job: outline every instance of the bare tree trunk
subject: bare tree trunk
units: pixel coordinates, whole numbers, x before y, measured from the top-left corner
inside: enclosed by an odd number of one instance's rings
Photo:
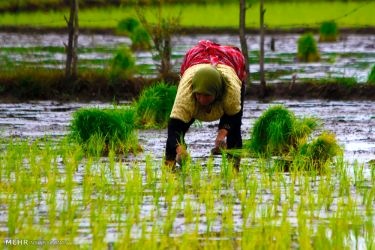
[[[172,66],[171,65],[171,46],[172,48],[171,42],[171,38],[169,33],[167,33],[166,35],[165,33],[164,39],[162,51],[162,54],[161,73],[163,77],[164,78],[168,76],[168,75],[171,71]]]
[[[72,77],[75,78],[77,77],[78,55],[78,51],[77,53],[78,47],[78,43],[79,27],[78,18],[79,4],[79,0],[74,0],[75,4],[74,20],[74,24],[73,47],[72,69]]]
[[[70,3],[70,13],[69,20],[65,19],[67,21],[68,29],[68,45],[65,45],[67,57],[66,56],[66,61],[65,74],[66,78],[76,78],[77,76],[77,64],[78,58],[77,54],[78,40],[78,0],[71,0]]]
[[[264,67],[264,43],[265,37],[264,39],[265,33],[264,16],[265,12],[264,5],[264,0],[260,0],[260,54],[259,59],[260,75],[261,93],[261,98],[264,98],[266,94],[266,85]]]
[[[242,52],[244,56],[245,62],[245,69],[247,74],[246,83],[248,83],[250,78],[249,79],[250,74],[249,63],[248,53],[248,49],[245,32],[246,32],[246,8],[247,10],[246,4],[246,0],[240,0],[240,10],[239,29],[239,33],[241,48]]]

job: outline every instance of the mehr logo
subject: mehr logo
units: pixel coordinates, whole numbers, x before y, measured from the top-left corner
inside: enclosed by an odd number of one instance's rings
[[[11,246],[34,246],[53,245],[68,245],[72,244],[68,241],[64,240],[36,240],[18,239],[4,239],[4,245]]]
[[[29,240],[23,239],[5,239],[4,242],[5,245],[14,245],[12,246],[21,245],[29,245]]]

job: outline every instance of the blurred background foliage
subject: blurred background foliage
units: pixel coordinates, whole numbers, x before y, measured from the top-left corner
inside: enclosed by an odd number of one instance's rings
[[[40,10],[42,9],[47,10],[65,8],[69,6],[69,0],[0,0],[0,12],[15,11],[32,11],[37,9]],[[100,6],[122,6],[140,4],[144,5],[153,4],[159,4],[160,0],[79,0],[80,8],[84,8]],[[204,4],[221,3],[238,2],[238,0],[163,0],[163,4]],[[269,0],[266,2],[322,2],[322,0]],[[365,2],[369,0],[337,0],[335,1],[348,2]],[[248,4],[254,2],[253,0],[247,0]],[[328,2],[333,2],[331,1],[325,1]]]

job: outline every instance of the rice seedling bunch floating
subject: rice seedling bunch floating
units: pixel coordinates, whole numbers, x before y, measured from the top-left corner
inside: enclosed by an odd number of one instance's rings
[[[105,154],[112,150],[120,153],[135,152],[139,149],[137,136],[135,130],[135,109],[131,107],[120,108],[116,107],[112,109],[86,108],[77,110],[73,115],[73,117],[70,128],[71,130],[70,137],[82,145],[86,152],[90,154],[99,155]]]
[[[167,84],[160,82],[144,90],[141,94],[137,102],[135,103],[137,116],[137,125],[141,128],[165,128],[167,125],[174,101],[177,91],[176,86]]]
[[[318,49],[317,44],[312,34],[308,33],[303,35],[299,38],[297,42],[298,44],[297,59],[302,62],[316,62],[320,60],[319,50]]]
[[[319,42],[336,42],[338,39],[338,29],[337,25],[335,21],[325,21],[327,22],[323,22],[320,27],[320,31]]]

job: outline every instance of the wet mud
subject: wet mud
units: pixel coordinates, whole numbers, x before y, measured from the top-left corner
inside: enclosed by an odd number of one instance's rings
[[[249,140],[251,129],[255,121],[269,106],[281,104],[294,112],[298,117],[314,117],[319,118],[322,124],[317,133],[326,130],[334,132],[339,143],[345,149],[344,158],[351,162],[356,161],[366,163],[375,159],[375,103],[370,101],[330,101],[318,99],[314,100],[295,101],[287,100],[279,100],[266,103],[253,100],[245,100],[242,130],[243,140]],[[87,103],[62,103],[48,101],[39,102],[12,104],[0,104],[0,131],[2,137],[18,137],[34,139],[47,136],[57,139],[66,136],[69,132],[69,127],[73,112],[79,108],[86,107],[111,107],[110,103],[95,102]],[[198,160],[203,160],[210,155],[210,151],[214,144],[218,122],[205,122],[193,124],[186,135],[186,139],[192,158]],[[163,157],[166,138],[166,129],[157,130],[138,130],[139,141],[144,151],[136,156],[128,156],[124,161],[144,161],[147,154],[159,160]],[[125,102],[119,105],[126,105]]]

